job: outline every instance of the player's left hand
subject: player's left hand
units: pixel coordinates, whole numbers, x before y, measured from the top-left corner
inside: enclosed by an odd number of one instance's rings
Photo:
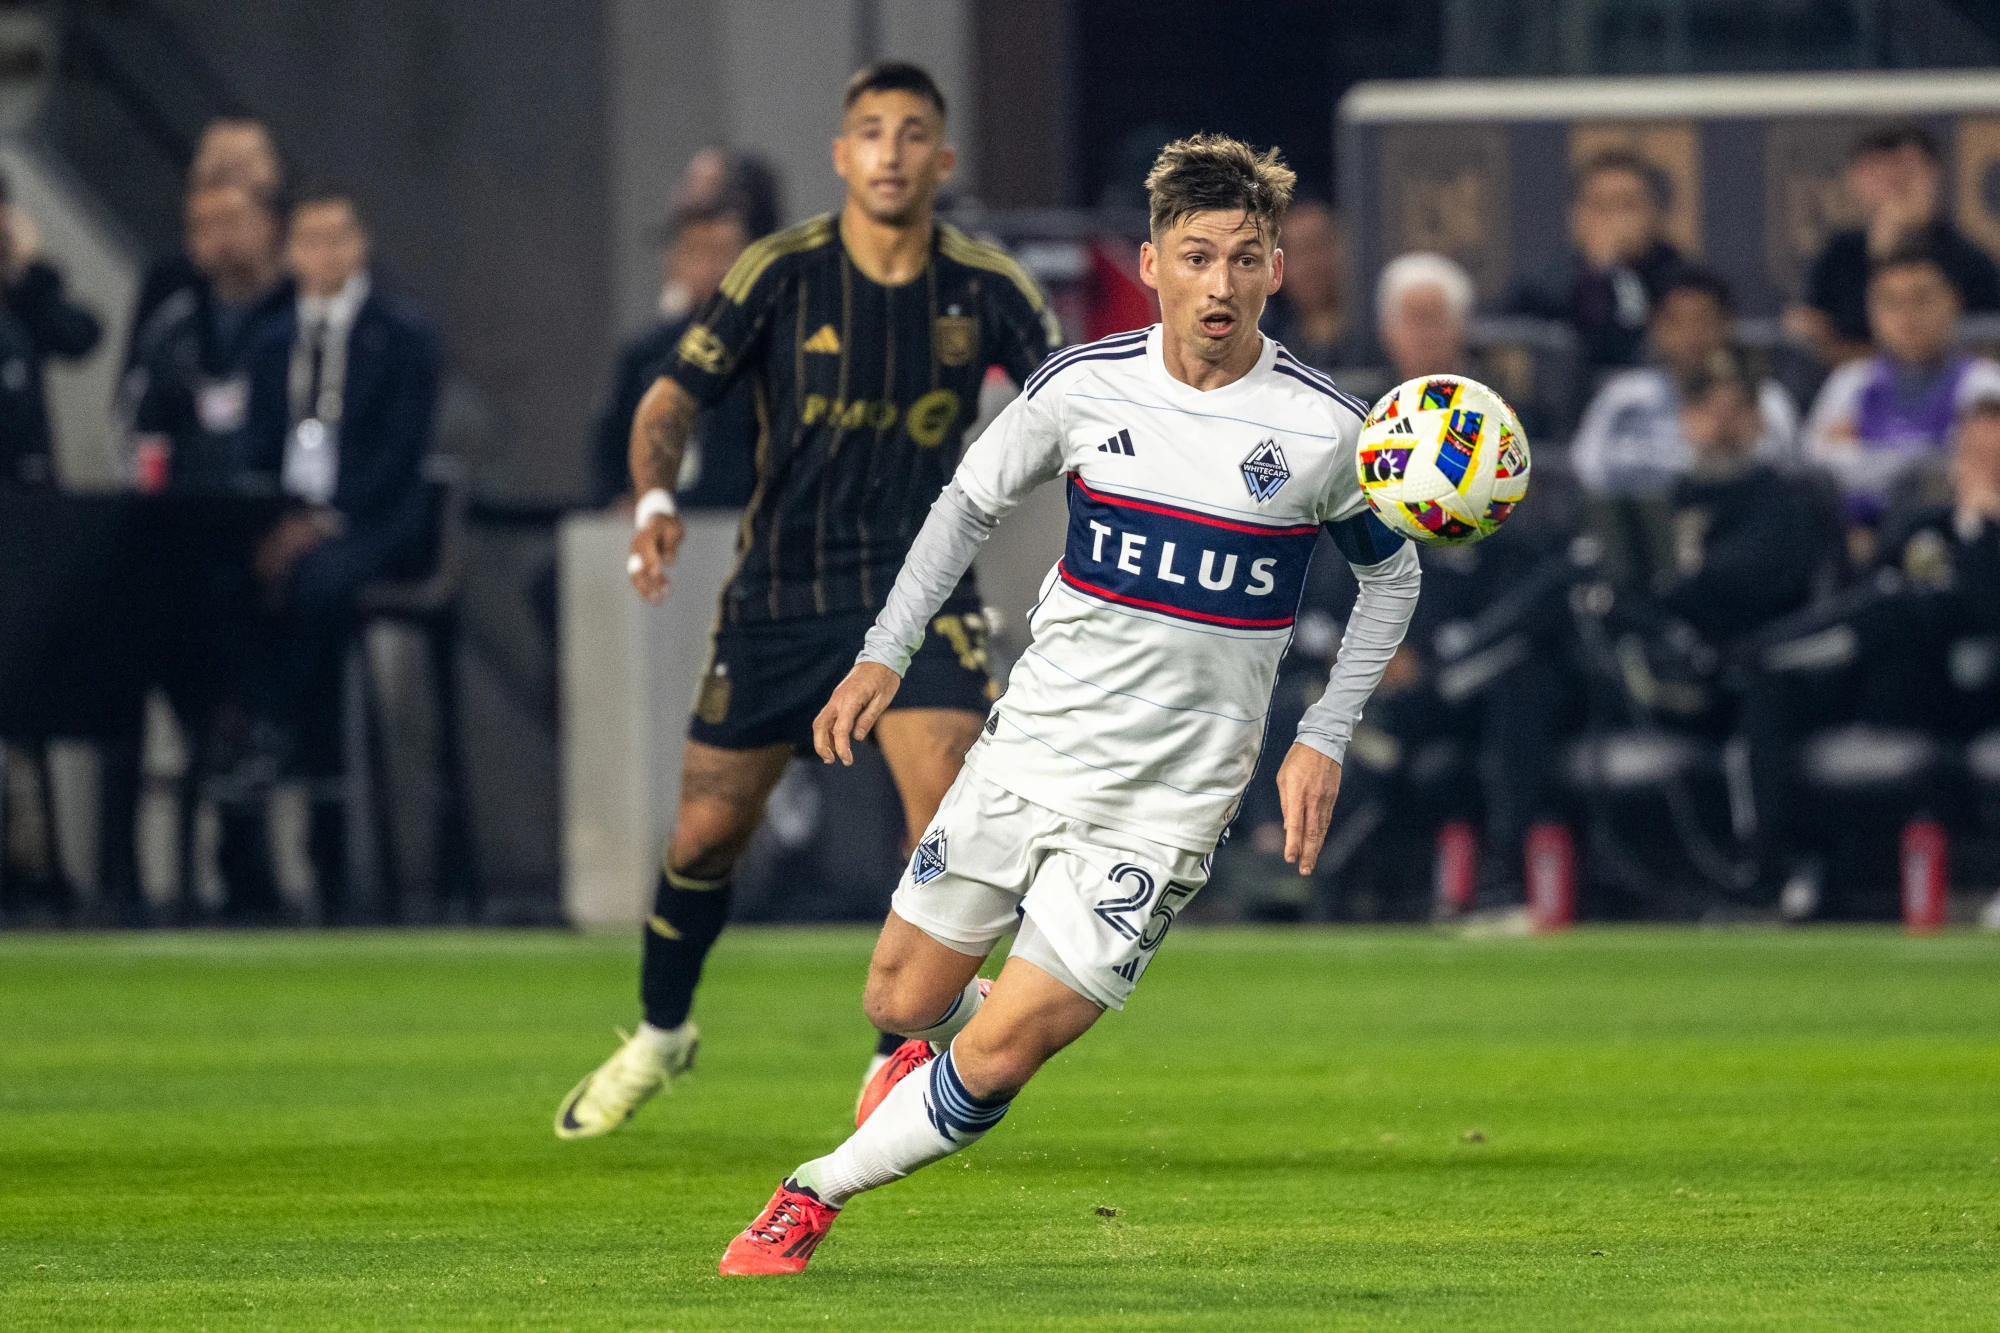
[[[1285,861],[1298,865],[1301,876],[1312,873],[1325,839],[1341,781],[1342,765],[1309,746],[1294,742],[1276,777],[1285,827]]]
[[[864,740],[894,697],[901,684],[901,677],[888,667],[872,662],[860,662],[855,665],[837,688],[813,723],[814,748],[824,762],[831,763],[837,758],[844,766],[853,764],[852,743]]]

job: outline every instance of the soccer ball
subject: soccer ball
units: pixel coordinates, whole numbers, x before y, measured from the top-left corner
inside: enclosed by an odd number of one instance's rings
[[[1496,392],[1475,381],[1450,374],[1406,381],[1381,399],[1368,414],[1359,439],[1358,464],[1360,487],[1379,520],[1398,534],[1428,545],[1453,545],[1474,542],[1496,531],[1527,492],[1530,463],[1528,441],[1516,415]]]

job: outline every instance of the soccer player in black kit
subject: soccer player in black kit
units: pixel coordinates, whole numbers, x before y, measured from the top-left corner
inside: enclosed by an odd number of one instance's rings
[[[917,532],[954,468],[989,365],[1022,384],[1058,341],[1055,321],[1030,277],[1003,253],[933,221],[933,201],[955,158],[944,138],[945,100],[930,76],[914,65],[888,61],[861,70],[848,82],[833,164],[847,186],[843,210],[771,235],[746,250],[641,403],[632,430],[631,467],[639,504],[629,569],[635,590],[650,601],[664,597],[683,530],[670,494],[695,413],[749,376],[757,403],[756,485],[739,534],[737,567],[725,587],[685,752],[679,809],[643,941],[644,1024],[560,1103],[555,1128],[566,1139],[608,1134],[694,1062],[698,1034],[688,1015],[703,962],[728,917],[731,871],[762,818],[767,799],[792,755],[810,749],[812,720],[851,666]],[[936,617],[892,707],[873,732],[904,801],[907,829],[928,826],[994,696],[978,593],[969,574]]]

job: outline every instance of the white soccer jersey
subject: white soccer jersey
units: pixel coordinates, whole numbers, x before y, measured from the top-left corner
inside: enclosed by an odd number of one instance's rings
[[[1233,815],[1260,754],[1276,672],[1290,637],[1308,566],[1323,524],[1367,584],[1392,569],[1405,597],[1374,605],[1375,652],[1344,654],[1334,678],[1351,677],[1336,703],[1347,710],[1317,746],[1337,756],[1414,603],[1415,555],[1369,511],[1357,481],[1356,444],[1366,407],[1267,338],[1254,370],[1225,388],[1197,391],[1167,373],[1159,326],[1060,351],[1029,379],[1022,393],[964,454],[951,486],[991,519],[1008,513],[1034,486],[1062,478],[1071,515],[1065,549],[1030,616],[1032,639],[965,764],[991,782],[1062,814],[1200,853],[1211,849]],[[906,568],[898,593],[923,580]],[[879,625],[896,624],[894,596]],[[865,651],[864,660],[908,660]]]

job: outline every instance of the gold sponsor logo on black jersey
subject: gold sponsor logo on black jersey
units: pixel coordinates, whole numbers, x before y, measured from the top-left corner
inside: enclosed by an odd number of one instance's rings
[[[923,448],[935,448],[941,443],[957,418],[960,410],[960,399],[956,392],[941,387],[925,394],[912,404],[907,415],[907,429],[913,441]]]
[[[693,324],[683,335],[677,348],[680,359],[711,375],[721,375],[727,372],[731,360],[727,347],[717,335],[703,324]]]
[[[805,426],[814,426],[823,422],[848,430],[867,428],[883,432],[893,426],[899,415],[898,405],[886,399],[871,400],[861,399],[854,400],[830,399],[824,394],[809,394],[806,399],[801,416]]]

